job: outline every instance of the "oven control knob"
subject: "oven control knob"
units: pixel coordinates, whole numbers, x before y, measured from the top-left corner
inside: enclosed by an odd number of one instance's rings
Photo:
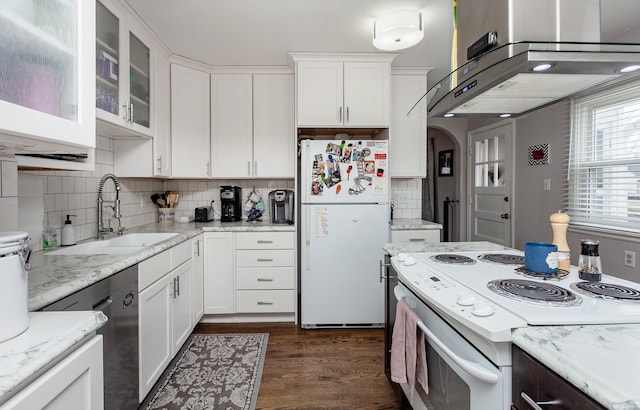
[[[469,306],[473,305],[476,301],[477,300],[474,294],[465,291],[458,294],[457,299],[456,301],[458,305],[465,306]]]
[[[411,256],[407,256],[404,261],[403,264],[403,265],[407,266],[411,266],[416,264],[417,262],[415,258]]]
[[[495,308],[486,302],[482,301],[479,301],[473,304],[472,314],[476,316],[483,317],[489,316],[495,313]]]

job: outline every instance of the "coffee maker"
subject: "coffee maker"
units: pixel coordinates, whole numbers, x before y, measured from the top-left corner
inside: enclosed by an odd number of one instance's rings
[[[232,185],[230,186],[220,186],[221,212],[221,222],[234,222],[242,220],[241,199],[241,187]]]
[[[294,192],[290,190],[274,190],[269,193],[269,198],[271,221],[274,224],[293,224],[294,214],[293,216],[294,208]]]

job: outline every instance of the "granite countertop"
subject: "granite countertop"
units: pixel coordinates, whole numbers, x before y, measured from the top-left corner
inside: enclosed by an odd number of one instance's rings
[[[32,267],[28,274],[29,290],[29,310],[34,311],[42,308],[96,282],[191,238],[203,232],[225,231],[232,232],[263,231],[274,231],[293,232],[296,228],[292,225],[272,224],[268,222],[241,222],[223,223],[216,221],[205,223],[182,223],[160,224],[156,223],[142,226],[125,231],[125,233],[152,232],[178,233],[178,235],[170,239],[128,254],[106,255],[49,255],[45,252],[34,252],[30,260]]]
[[[65,355],[69,349],[77,345],[107,322],[107,317],[101,312],[79,311],[67,312],[30,312],[29,317],[30,323],[28,329],[21,334],[0,344],[0,404],[20,389],[24,387],[25,383],[49,367],[51,363]]]
[[[443,228],[441,224],[420,219],[413,219],[397,218],[391,220],[390,229],[393,230],[440,230]]]
[[[416,242],[394,243],[389,243],[384,245],[383,248],[388,255],[394,256],[400,253],[442,252],[486,251],[491,250],[507,250],[511,248],[500,245],[491,242],[481,241],[476,242]]]
[[[611,324],[613,325],[566,326],[533,326],[516,329],[512,332],[513,342],[518,346],[599,403],[608,409],[623,410],[640,410],[640,325]]]

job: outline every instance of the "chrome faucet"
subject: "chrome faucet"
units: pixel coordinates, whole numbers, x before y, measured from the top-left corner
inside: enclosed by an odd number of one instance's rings
[[[102,239],[106,233],[113,233],[113,228],[104,226],[103,219],[103,210],[108,207],[112,208],[114,212],[113,217],[118,220],[118,227],[117,234],[121,236],[125,229],[121,224],[121,212],[120,207],[119,192],[121,188],[117,177],[113,174],[106,174],[99,180],[97,202],[97,239]],[[114,181],[116,192],[116,196],[114,201],[104,201],[102,197],[103,186],[107,179],[110,179]],[[105,203],[111,204],[105,206]]]

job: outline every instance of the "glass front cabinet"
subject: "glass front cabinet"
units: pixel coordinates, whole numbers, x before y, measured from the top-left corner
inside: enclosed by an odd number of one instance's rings
[[[151,55],[149,34],[131,17],[131,13],[123,9],[122,3],[106,1],[96,3],[96,112],[99,132],[112,137],[138,135],[151,137],[153,129],[152,124]]]
[[[8,143],[19,144],[22,151],[37,150],[44,146],[74,147],[87,149],[95,147],[94,60],[88,56],[94,55],[95,7],[93,2],[78,0],[41,1],[37,0],[0,0],[0,135],[0,146]]]

